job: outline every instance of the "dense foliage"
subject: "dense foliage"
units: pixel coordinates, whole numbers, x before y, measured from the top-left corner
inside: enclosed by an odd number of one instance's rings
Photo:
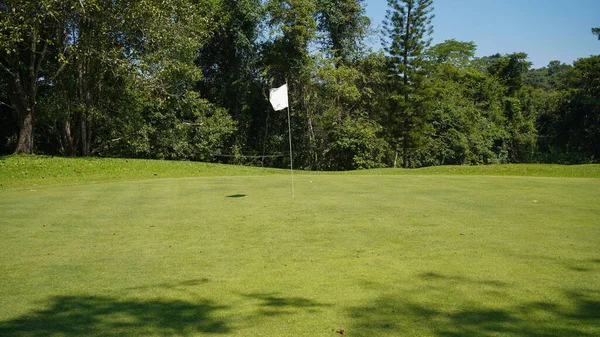
[[[533,69],[524,52],[475,58],[475,43],[450,40],[431,46],[433,0],[390,0],[384,32],[383,52],[372,52],[364,42],[372,33],[363,0],[216,0],[205,1],[101,0],[8,0],[0,2],[0,149],[2,153],[40,153],[70,156],[102,156],[198,160],[280,167],[289,166],[286,112],[274,112],[268,103],[268,89],[288,82],[290,93],[294,161],[300,168],[316,170],[341,170],[393,166],[413,167],[450,164],[475,164],[531,162],[582,163],[600,159],[600,55],[583,58],[569,65],[554,61],[541,69]]]

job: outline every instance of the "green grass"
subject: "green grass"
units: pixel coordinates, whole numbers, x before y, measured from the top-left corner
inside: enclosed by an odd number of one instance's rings
[[[57,185],[71,185],[95,183],[152,179],[189,177],[208,176],[223,176],[260,175],[280,173],[281,170],[265,168],[213,164],[184,161],[170,161],[108,158],[71,158],[21,155],[0,157],[0,187],[8,190]]]
[[[438,166],[415,169],[379,169],[353,172],[352,174],[373,174],[382,175],[399,174],[426,175],[447,175],[510,176],[549,177],[573,177],[600,178],[600,165],[596,164],[578,165],[533,164],[508,164],[504,165],[466,166]]]
[[[59,185],[71,185],[123,181],[170,178],[220,176],[260,176],[276,174],[289,174],[288,170],[227,165],[182,161],[171,161],[103,158],[72,158],[18,155],[0,157],[0,191]],[[334,174],[339,175],[439,175],[515,176],[600,178],[600,164],[565,166],[561,165],[512,164],[510,165],[464,166],[443,166],[414,169],[379,169],[344,172],[321,172],[295,171],[296,175]]]
[[[345,336],[599,336],[600,332],[600,181],[597,166],[559,166],[515,165],[479,168],[453,167],[412,170],[379,170],[339,174],[305,174],[296,176],[296,198],[292,201],[287,171],[193,163],[102,159],[72,159],[12,156],[3,158],[0,168],[0,294],[0,336],[340,336],[331,329],[345,329]],[[19,176],[19,165],[29,173]]]

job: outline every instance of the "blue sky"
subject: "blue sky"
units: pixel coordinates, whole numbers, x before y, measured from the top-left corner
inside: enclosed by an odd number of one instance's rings
[[[485,56],[500,53],[525,52],[529,54],[529,59],[536,68],[545,66],[552,60],[558,60],[570,64],[578,58],[587,57],[593,54],[600,54],[600,41],[591,32],[591,27],[600,27],[600,0],[434,0],[435,13],[433,43],[438,43],[448,39],[454,38],[460,41],[474,41],[478,47],[477,56]],[[371,19],[373,28],[381,28],[387,7],[387,0],[366,0],[367,14]],[[374,49],[380,48],[379,39],[373,39],[369,42]]]

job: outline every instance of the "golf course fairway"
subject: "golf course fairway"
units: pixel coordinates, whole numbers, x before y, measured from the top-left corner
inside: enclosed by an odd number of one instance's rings
[[[296,174],[295,196],[292,200],[289,171],[218,167],[222,174],[199,175],[169,174],[169,169],[152,167],[145,173],[119,179],[109,175],[76,173],[79,179],[49,174],[42,179],[40,171],[61,172],[54,164],[36,169],[34,162],[52,159],[10,157],[2,162],[0,198],[0,336],[341,336],[457,336],[600,336],[600,178],[584,174],[580,177],[502,175],[469,168],[467,173],[439,172],[384,173]],[[15,176],[37,175],[33,182]],[[110,165],[127,167],[125,160]],[[61,159],[63,163],[89,164]]]

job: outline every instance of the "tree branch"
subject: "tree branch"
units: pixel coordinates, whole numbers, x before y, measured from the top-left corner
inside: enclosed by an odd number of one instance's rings
[[[44,41],[44,46],[42,49],[41,54],[38,60],[35,71],[36,77],[40,70],[43,59],[44,59],[47,52],[48,46],[48,40]]]
[[[7,66],[3,64],[1,60],[0,63],[0,65],[2,69],[3,69],[9,74],[13,77],[15,77],[15,75]]]
[[[45,82],[51,82],[55,80],[62,72],[65,68],[67,64],[69,64],[71,60],[73,55],[70,51],[71,51],[69,44],[64,42],[64,41],[61,36],[59,43],[65,45],[64,49],[62,53],[64,55],[68,55],[67,59],[61,64],[59,68],[54,75],[49,78],[50,79]],[[60,33],[60,29],[58,25],[57,28],[57,37]]]
[[[8,107],[12,109],[13,107],[10,105],[2,101],[0,101],[0,106],[3,105]]]
[[[64,62],[59,68],[55,74],[49,79],[50,82],[55,80],[60,74],[64,69],[68,63],[69,62]]]
[[[31,46],[31,57],[29,69],[29,76],[31,81],[35,83],[36,79],[35,72],[36,59],[37,39],[37,35],[34,28],[33,30],[32,28],[31,39],[32,37]]]

